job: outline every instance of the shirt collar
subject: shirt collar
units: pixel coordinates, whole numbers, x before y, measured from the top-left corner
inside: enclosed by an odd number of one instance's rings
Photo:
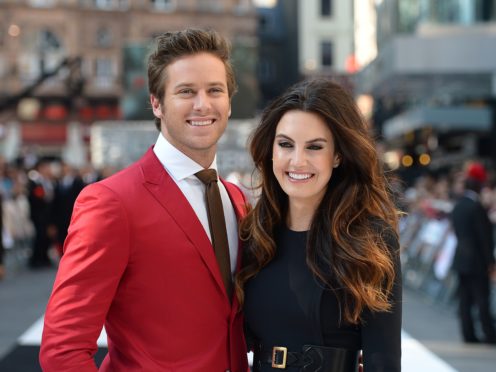
[[[194,175],[196,173],[204,169],[203,167],[187,156],[175,147],[160,133],[153,149],[156,156],[167,171],[174,179],[177,182]],[[217,171],[216,156],[215,156],[213,161],[209,168]]]

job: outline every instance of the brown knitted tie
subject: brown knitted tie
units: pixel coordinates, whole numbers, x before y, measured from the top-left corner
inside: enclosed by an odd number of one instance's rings
[[[232,289],[232,284],[230,262],[229,249],[226,226],[223,208],[219,188],[217,182],[217,172],[213,169],[205,169],[195,174],[206,186],[206,200],[208,219],[212,242],[219,267],[229,299],[231,299]]]

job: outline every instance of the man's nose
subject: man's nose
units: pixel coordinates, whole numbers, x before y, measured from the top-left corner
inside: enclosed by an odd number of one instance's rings
[[[201,112],[209,109],[211,105],[209,96],[208,96],[207,92],[200,90],[196,95],[194,101],[194,109]]]

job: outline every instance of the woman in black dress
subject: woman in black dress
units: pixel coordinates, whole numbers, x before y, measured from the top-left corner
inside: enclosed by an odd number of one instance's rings
[[[254,371],[273,371],[283,368],[288,371],[354,372],[359,370],[359,355],[362,351],[363,371],[368,372],[396,372],[401,370],[401,281],[397,227],[397,213],[391,198],[373,140],[351,96],[340,86],[328,80],[320,79],[300,83],[292,87],[265,110],[251,141],[250,150],[261,180],[261,196],[241,226],[241,236],[246,242],[243,267],[236,279],[237,296],[244,305],[248,346],[254,353]]]

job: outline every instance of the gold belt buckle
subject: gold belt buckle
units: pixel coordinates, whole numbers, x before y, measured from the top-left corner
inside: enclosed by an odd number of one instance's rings
[[[273,348],[272,355],[272,368],[280,369],[284,369],[286,368],[287,354],[287,348],[285,347],[274,346]],[[282,351],[282,362],[278,362],[281,360],[278,358],[278,354]]]

